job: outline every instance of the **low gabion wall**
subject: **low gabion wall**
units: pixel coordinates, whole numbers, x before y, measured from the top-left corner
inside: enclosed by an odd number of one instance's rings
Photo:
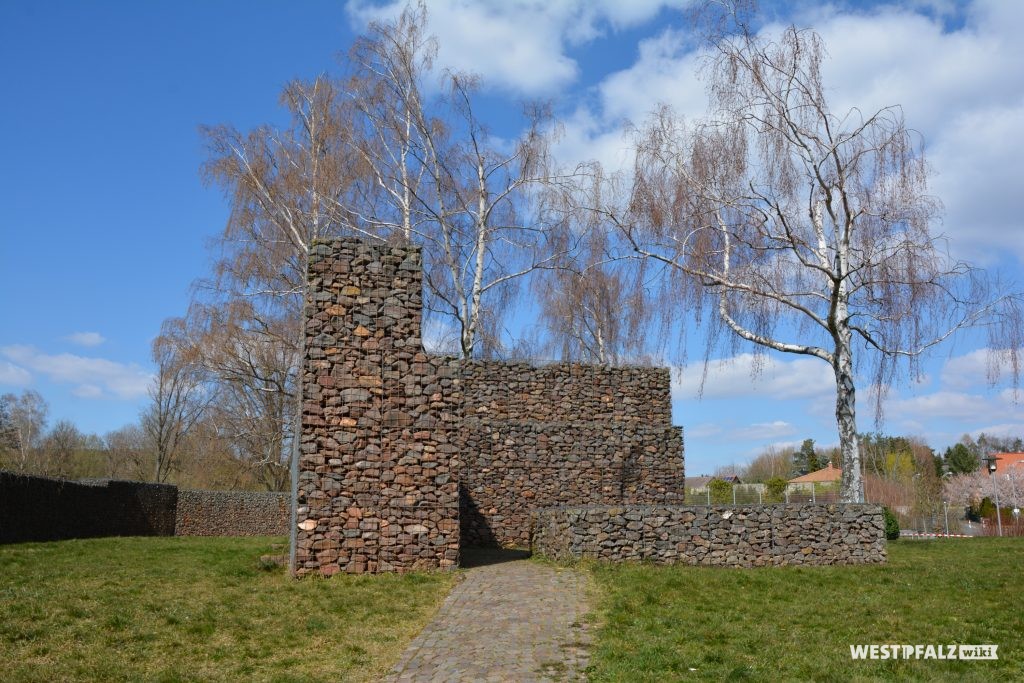
[[[174,534],[178,490],[175,486],[131,481],[101,480],[84,483],[0,471],[0,543],[43,541],[110,536],[168,536]]]
[[[780,505],[747,506],[593,506],[549,508],[534,512],[531,545],[533,553],[558,560],[586,558],[609,561],[647,561],[662,564],[679,564],[738,567],[883,563],[887,556],[882,506],[870,504]]]
[[[289,494],[272,492],[213,491],[200,490],[179,490],[177,502],[175,536],[275,536],[288,534],[289,512]]]
[[[115,536],[267,536],[287,534],[289,518],[288,494],[278,493],[180,490],[174,485],[112,480],[84,480],[80,482],[19,474],[0,470],[0,543],[10,543]]]

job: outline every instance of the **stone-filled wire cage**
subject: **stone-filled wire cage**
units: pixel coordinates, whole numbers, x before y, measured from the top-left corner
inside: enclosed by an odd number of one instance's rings
[[[682,502],[684,490],[681,428],[671,426],[669,373],[666,369],[466,360],[429,356],[422,349],[422,274],[420,250],[410,246],[390,246],[347,239],[315,244],[310,253],[306,321],[296,567],[298,573],[372,572],[454,567],[461,545],[528,545],[532,511],[539,507],[574,504]]]
[[[328,575],[342,569],[352,572],[398,571],[413,568],[454,566],[458,556],[458,497],[455,449],[451,442],[453,412],[460,395],[448,360],[427,357],[421,347],[421,264],[418,250],[345,241],[313,245],[310,255],[303,374],[303,425],[301,441],[296,569],[299,574],[315,571]]]
[[[462,427],[457,437],[464,453],[460,487],[462,536],[465,545],[528,545],[532,510],[545,506],[683,501],[682,432],[671,424],[668,371],[650,367],[608,367],[577,364],[473,361],[459,364],[464,397]]]

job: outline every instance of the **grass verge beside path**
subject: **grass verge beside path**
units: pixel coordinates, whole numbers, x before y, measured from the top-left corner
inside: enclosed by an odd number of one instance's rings
[[[440,605],[454,578],[442,573],[353,577],[338,575],[328,580],[310,578],[292,582],[280,568],[260,569],[259,559],[279,538],[108,538],[0,546],[0,672],[4,681],[146,680],[165,681],[264,680],[274,681],[337,680],[353,681],[374,680],[385,672]]]
[[[1020,539],[978,538],[890,542],[887,566],[782,568],[748,570],[640,565],[591,565],[601,596],[597,616],[600,624],[590,666],[590,681],[759,680],[770,681],[852,681],[891,680],[1024,681],[1024,542]],[[997,644],[999,661],[852,661],[850,644]]]

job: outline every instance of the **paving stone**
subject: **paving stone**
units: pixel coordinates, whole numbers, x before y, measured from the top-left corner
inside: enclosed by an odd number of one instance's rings
[[[525,553],[486,551],[469,551],[468,563],[486,562],[467,569],[434,618],[412,642],[385,681],[389,683],[450,681],[459,683],[485,681],[498,683],[540,681],[583,681],[591,635],[584,618],[588,608],[589,583],[586,575],[579,571],[542,564],[525,558]]]

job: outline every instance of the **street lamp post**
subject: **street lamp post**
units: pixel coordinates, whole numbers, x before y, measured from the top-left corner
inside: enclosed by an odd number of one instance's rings
[[[912,479],[914,486],[914,507],[920,523],[922,534],[927,533],[924,520],[924,508],[920,485],[921,477],[921,473],[914,473]]]
[[[993,487],[993,491],[995,499],[996,515],[997,522],[998,536],[1002,537],[1003,533],[1002,532],[1001,517],[999,505],[998,490],[995,479],[994,474],[996,470],[996,461],[1000,459],[993,456],[989,456],[984,459],[987,465]]]
[[[1016,484],[1016,479],[1009,474],[1005,474],[1006,478],[1011,484],[1013,495],[1013,507],[1012,512],[1014,519],[1015,535],[1017,532],[1020,513],[1018,494]]]
[[[948,501],[943,500],[943,506],[945,523],[946,535],[949,536],[948,513]],[[946,472],[941,476],[942,482],[942,487],[944,493],[946,491],[947,482],[953,474],[950,472]],[[960,529],[958,529],[958,533],[962,533],[962,524]]]

